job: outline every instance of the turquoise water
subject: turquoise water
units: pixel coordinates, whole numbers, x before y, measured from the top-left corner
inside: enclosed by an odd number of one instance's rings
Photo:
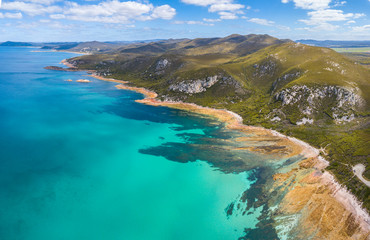
[[[250,234],[250,239],[263,239],[275,233],[269,222],[261,217],[267,208],[253,203],[260,193],[259,184],[264,184],[262,168],[252,168],[247,171],[232,170],[239,164],[221,162],[236,156],[262,161],[265,157],[246,152],[232,153],[222,144],[237,133],[227,132],[221,123],[184,112],[161,107],[144,106],[133,101],[143,96],[134,92],[117,90],[114,83],[100,81],[89,77],[83,72],[61,72],[42,69],[49,65],[58,65],[62,59],[76,56],[69,53],[33,52],[31,48],[0,47],[0,54],[0,224],[0,239],[8,240],[19,239],[91,239],[233,239]],[[248,212],[230,213],[230,207],[239,201]],[[91,83],[65,82],[69,78],[75,80],[82,78],[91,79]],[[260,229],[263,234],[257,234]]]

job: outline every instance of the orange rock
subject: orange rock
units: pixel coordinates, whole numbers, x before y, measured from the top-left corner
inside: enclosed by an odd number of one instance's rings
[[[76,80],[76,82],[84,83],[88,83],[92,81],[85,79],[78,79],[80,80]]]

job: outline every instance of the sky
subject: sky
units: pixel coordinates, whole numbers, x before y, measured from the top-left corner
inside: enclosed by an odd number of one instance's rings
[[[123,0],[72,0],[68,1],[54,0],[0,0],[0,41],[54,42],[91,41],[125,41],[175,38],[223,37],[233,34],[268,34],[277,38],[297,40],[302,39],[331,40],[370,40],[370,0],[221,0],[133,0],[129,1]]]

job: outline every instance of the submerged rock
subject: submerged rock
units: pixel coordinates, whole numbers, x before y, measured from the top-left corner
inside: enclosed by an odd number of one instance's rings
[[[80,80],[76,80],[76,82],[84,83],[88,83],[92,81],[85,79],[78,79]]]

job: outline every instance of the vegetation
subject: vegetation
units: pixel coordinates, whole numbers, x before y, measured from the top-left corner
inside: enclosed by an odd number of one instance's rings
[[[69,62],[82,69],[94,69],[101,75],[129,81],[134,85],[148,88],[157,92],[162,99],[180,100],[216,108],[225,108],[235,112],[243,117],[245,124],[275,129],[287,135],[299,138],[318,148],[325,149],[323,153],[330,164],[327,169],[333,173],[339,182],[343,184],[361,200],[366,208],[370,211],[370,189],[354,176],[351,167],[358,163],[363,163],[366,167],[365,177],[370,179],[370,70],[357,62],[366,64],[368,59],[361,55],[350,56],[352,59],[327,48],[315,47],[274,38],[267,35],[233,35],[223,38],[160,41],[152,43],[126,46],[115,50],[108,54],[88,55],[70,59]],[[175,91],[174,85],[188,88],[205,86],[203,90],[197,92]],[[287,103],[281,97],[288,91],[293,92],[294,101]],[[217,76],[217,82],[207,85],[208,77]],[[311,118],[312,124],[298,124],[305,118]],[[330,91],[327,87],[333,87]]]

